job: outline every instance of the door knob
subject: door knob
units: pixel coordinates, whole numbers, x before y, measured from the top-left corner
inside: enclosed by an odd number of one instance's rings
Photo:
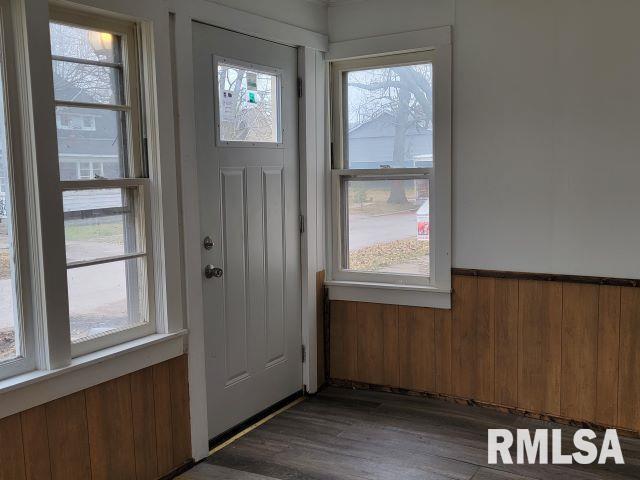
[[[218,278],[222,276],[223,275],[223,271],[222,269],[218,267],[214,267],[213,265],[209,264],[205,266],[204,273],[206,278],[209,279],[214,277]]]

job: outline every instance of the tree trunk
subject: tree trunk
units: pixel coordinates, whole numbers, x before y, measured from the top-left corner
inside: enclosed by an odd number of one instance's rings
[[[398,91],[398,107],[394,140],[393,159],[393,168],[404,168],[405,152],[405,140],[408,122],[410,93],[407,88],[400,88]],[[405,192],[403,180],[393,180],[391,184],[390,194],[387,203],[392,204],[404,204],[409,203]]]

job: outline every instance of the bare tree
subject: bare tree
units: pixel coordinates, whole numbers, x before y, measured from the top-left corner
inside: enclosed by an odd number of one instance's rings
[[[232,139],[236,141],[273,141],[274,133],[277,126],[277,112],[274,104],[275,96],[275,77],[257,72],[249,72],[236,66],[220,65],[218,73],[220,107],[222,111],[221,128],[222,137]],[[250,89],[248,85],[249,75],[255,75],[256,85]]]
[[[406,166],[405,161],[409,153],[406,144],[406,135],[409,129],[426,130],[432,128],[432,69],[429,63],[420,65],[402,66],[352,72],[348,74],[347,86],[358,91],[355,99],[349,98],[349,110],[356,115],[348,120],[351,126],[358,126],[385,115],[391,119],[394,130],[394,140],[391,166],[399,168]],[[406,203],[407,199],[402,182],[391,182],[391,190],[388,203]]]
[[[56,97],[66,100],[86,101],[100,103],[118,103],[122,101],[122,90],[119,73],[115,68],[78,63],[71,61],[53,61],[53,74],[58,79],[56,83]],[[117,51],[118,36],[111,37],[113,44],[115,48],[111,51],[100,52],[95,50],[88,39],[89,32],[84,29],[51,23],[50,30],[52,54],[71,59],[93,60],[114,63],[118,62],[119,58],[113,58]]]

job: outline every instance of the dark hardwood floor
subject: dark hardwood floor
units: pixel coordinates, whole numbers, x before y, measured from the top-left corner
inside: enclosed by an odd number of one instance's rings
[[[416,479],[504,480],[509,479],[570,480],[621,479],[640,479],[640,440],[620,437],[626,464],[586,465],[487,465],[487,428],[507,428],[515,432],[519,428],[559,428],[563,430],[564,453],[575,451],[571,440],[576,428],[519,417],[486,409],[437,400],[369,391],[329,388],[279,415],[213,455],[179,478],[183,480],[242,479],[322,480],[337,479],[407,480]]]

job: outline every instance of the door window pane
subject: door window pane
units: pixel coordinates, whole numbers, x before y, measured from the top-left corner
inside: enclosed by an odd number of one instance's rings
[[[346,201],[347,214],[346,218],[347,224],[344,238],[346,255],[344,268],[352,271],[429,276],[429,184],[427,178],[402,180],[364,180],[348,179],[343,182],[343,197]]]
[[[17,294],[14,255],[14,240],[11,221],[12,210],[11,199],[11,190],[7,138],[4,97],[4,89],[3,80],[0,75],[0,363],[15,358],[19,355],[17,347],[18,342],[17,335],[19,331],[16,296]]]
[[[142,303],[145,298],[140,287],[144,285],[144,272],[146,261],[143,257],[89,266],[69,269],[67,272],[71,337],[73,343],[143,324],[148,321]]]
[[[218,66],[218,75],[219,139],[224,142],[261,142],[276,143],[280,142],[278,76],[272,74],[221,63]]]
[[[141,247],[137,238],[136,227],[136,219],[137,191],[133,189],[102,189],[100,190],[86,190],[64,191],[63,198],[67,262],[89,261],[97,259],[132,253],[140,253]]]
[[[127,157],[125,140],[126,136],[126,116],[124,112],[100,109],[78,107],[58,106],[56,112],[60,169],[61,180],[73,180],[86,179],[87,175],[93,175],[90,179],[111,178],[127,178],[126,161]],[[95,164],[95,168],[90,167]]]
[[[365,70],[351,71],[345,74],[346,109],[345,116],[345,168],[355,169],[362,168],[372,169],[383,168],[431,168],[433,164],[433,103],[432,64],[427,63],[417,65],[395,66]]]

